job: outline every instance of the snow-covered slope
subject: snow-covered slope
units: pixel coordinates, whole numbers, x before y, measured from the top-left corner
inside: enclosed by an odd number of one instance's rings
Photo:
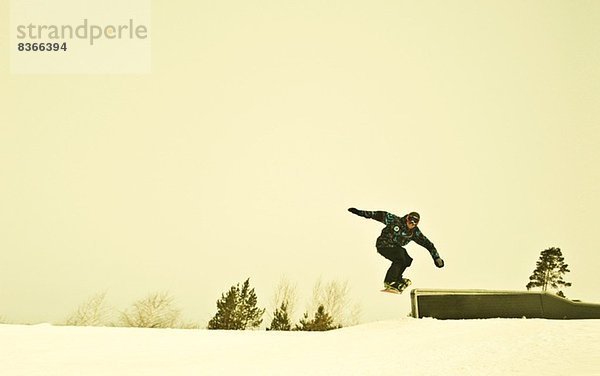
[[[146,375],[384,375],[600,375],[600,320],[579,320],[567,321],[510,319],[447,321],[408,318],[395,321],[378,322],[327,332],[208,331],[204,330],[163,330],[155,329],[59,327],[47,325],[25,326],[0,325],[0,376],[15,376]]]

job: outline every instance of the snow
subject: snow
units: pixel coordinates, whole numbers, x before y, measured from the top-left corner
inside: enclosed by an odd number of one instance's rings
[[[482,375],[600,375],[600,320],[538,320],[534,319],[444,320],[406,318],[397,320],[377,322],[326,332],[223,331],[86,327],[0,325],[0,375],[9,376],[142,375],[146,376],[171,375]]]

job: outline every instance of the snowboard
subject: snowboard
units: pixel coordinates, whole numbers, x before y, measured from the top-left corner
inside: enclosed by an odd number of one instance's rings
[[[393,294],[402,294],[402,293],[406,288],[412,284],[411,280],[409,279],[404,279],[404,283],[401,285],[399,289],[387,288],[379,291]]]

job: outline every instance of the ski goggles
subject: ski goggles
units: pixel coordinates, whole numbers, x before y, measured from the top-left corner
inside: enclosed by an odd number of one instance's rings
[[[419,218],[415,216],[408,216],[408,222],[414,225],[417,225],[419,221]]]

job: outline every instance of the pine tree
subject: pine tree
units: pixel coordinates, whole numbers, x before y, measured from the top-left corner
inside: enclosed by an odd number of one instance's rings
[[[552,247],[541,252],[540,257],[536,264],[536,268],[531,276],[529,277],[530,281],[525,287],[529,290],[534,287],[541,287],[544,292],[550,287],[558,290],[559,286],[568,287],[572,285],[572,284],[563,280],[563,275],[570,271],[567,264],[564,263],[564,258],[560,249],[561,248]],[[564,293],[560,290],[560,295],[564,297]]]
[[[217,301],[217,312],[213,318],[209,322],[208,329],[222,329],[235,330],[242,329],[239,323],[235,319],[235,310],[238,303],[239,293],[239,286],[232,286],[227,294],[222,294],[221,299]]]
[[[326,331],[342,327],[340,326],[334,326],[333,322],[333,318],[326,312],[324,306],[320,305],[317,310],[313,319],[311,320],[308,319],[308,313],[305,313],[303,319],[300,320],[300,324],[296,326],[295,330],[306,331]]]
[[[249,278],[243,284],[240,294],[239,304],[236,311],[242,326],[245,329],[249,327],[251,328],[255,328],[261,325],[262,321],[262,317],[266,309],[261,309],[257,307],[257,296],[254,290],[254,288],[250,289]]]
[[[248,328],[257,328],[262,322],[262,316],[265,310],[257,307],[257,297],[254,288],[250,289],[249,279],[247,279],[240,288],[239,284],[232,286],[226,294],[222,294],[221,299],[217,301],[217,311],[215,315],[209,322],[208,329],[245,330]]]
[[[273,315],[273,319],[270,326],[268,330],[289,331],[291,330],[291,325],[288,313],[288,309],[287,302],[282,302],[281,307],[276,309]]]

